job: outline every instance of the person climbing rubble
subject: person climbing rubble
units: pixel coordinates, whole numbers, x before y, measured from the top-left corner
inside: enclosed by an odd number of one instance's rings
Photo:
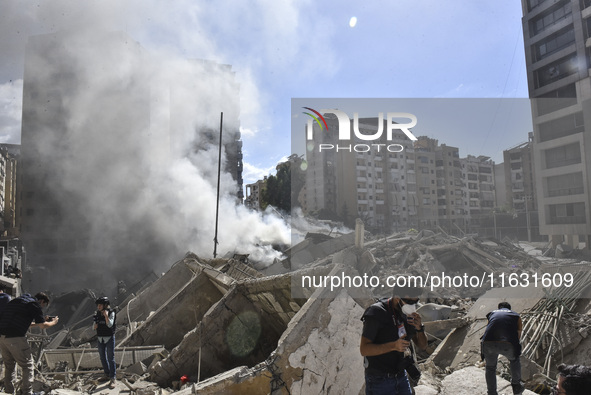
[[[114,310],[110,309],[110,302],[108,298],[103,296],[96,300],[97,310],[93,318],[94,322],[93,329],[97,331],[98,351],[105,376],[102,380],[109,381],[109,388],[115,388],[116,378],[116,367],[114,351],[115,346],[116,314]]]
[[[497,395],[496,369],[499,354],[504,356],[510,361],[511,379],[511,384],[514,395],[518,395],[523,393],[525,388],[521,380],[521,364],[520,360],[521,350],[521,345],[520,341],[523,324],[519,314],[511,310],[511,305],[506,302],[500,302],[497,309],[487,314],[488,323],[484,333],[481,339],[481,356],[485,361],[485,375],[487,386],[488,395]]]
[[[34,378],[34,360],[26,336],[29,327],[46,328],[52,327],[58,323],[59,318],[44,316],[41,310],[49,305],[49,297],[44,293],[40,292],[33,297],[29,294],[24,294],[8,302],[0,315],[0,350],[5,367],[4,392],[9,393],[14,393],[15,367],[17,363],[22,370],[22,383],[21,391],[23,395],[31,395]]]
[[[383,298],[369,307],[362,316],[363,330],[360,345],[360,352],[364,359],[366,390],[366,394],[380,394],[411,395],[412,391],[407,372],[415,364],[410,350],[411,340],[421,349],[426,349],[427,341],[420,315],[416,311],[416,306],[422,293],[422,289],[411,287],[396,287],[391,298]],[[418,369],[414,372],[419,373]]]

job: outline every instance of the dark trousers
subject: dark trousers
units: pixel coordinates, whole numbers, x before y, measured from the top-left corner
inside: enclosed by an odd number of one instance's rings
[[[486,341],[482,343],[482,352],[483,352],[486,364],[486,368],[485,375],[487,386],[488,395],[497,395],[497,390],[496,371],[498,356],[501,355],[505,356],[510,362],[511,378],[511,383],[518,385],[521,383],[521,367],[519,355],[518,356],[514,346],[510,342],[494,341]]]
[[[391,374],[385,375],[371,375],[366,373],[365,377],[366,381],[366,395],[412,395],[411,387],[405,371],[403,371],[395,375]]]
[[[99,337],[98,346],[98,350],[102,366],[104,370],[105,375],[110,378],[114,379],[116,376],[116,366],[114,353],[115,343],[115,338],[113,334],[105,343],[101,342]]]

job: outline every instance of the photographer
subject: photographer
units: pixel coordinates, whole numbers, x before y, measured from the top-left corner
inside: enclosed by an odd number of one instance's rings
[[[102,366],[105,374],[104,381],[110,381],[109,388],[115,388],[116,376],[116,366],[114,353],[115,343],[116,317],[115,311],[109,308],[110,304],[108,297],[101,297],[96,300],[97,310],[94,316],[94,324],[93,329],[97,331],[98,343],[98,350]]]
[[[421,288],[407,287],[396,287],[392,298],[383,298],[369,307],[363,314],[363,331],[360,346],[360,352],[364,359],[366,386],[366,394],[380,394],[411,395],[412,391],[406,372],[414,370],[415,374],[419,373],[414,364],[410,350],[411,340],[421,349],[426,349],[427,341],[420,315],[416,311],[415,306],[422,292]]]
[[[4,308],[0,317],[0,349],[5,368],[4,393],[14,393],[15,366],[17,363],[22,370],[22,395],[31,395],[34,378],[34,360],[26,336],[27,332],[31,326],[43,329],[57,325],[59,317],[46,317],[41,310],[49,305],[49,298],[45,293],[39,292],[33,297],[29,294],[24,294],[8,302]]]

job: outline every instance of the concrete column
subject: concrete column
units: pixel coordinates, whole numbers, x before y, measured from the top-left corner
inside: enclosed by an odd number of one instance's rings
[[[358,248],[363,248],[364,246],[364,224],[362,220],[358,218],[356,219],[355,234],[355,246]]]
[[[568,234],[570,235],[566,235],[566,244],[572,248],[577,248],[579,243],[579,237],[578,235],[574,235]]]

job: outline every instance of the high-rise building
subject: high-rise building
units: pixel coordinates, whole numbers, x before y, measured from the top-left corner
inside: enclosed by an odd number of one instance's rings
[[[590,200],[591,170],[591,80],[589,75],[591,35],[591,0],[522,0],[524,41],[529,90],[529,95],[532,100],[532,112],[534,132],[533,141],[533,159],[536,182],[536,199],[539,217],[540,234],[547,235],[554,244],[565,242],[576,247],[581,241],[588,247],[591,240]]]
[[[385,132],[380,139],[373,141],[371,146],[365,141],[355,138],[348,144],[339,141],[337,133],[323,133],[314,125],[314,141],[316,145],[307,155],[305,194],[303,206],[308,213],[319,213],[320,217],[331,217],[340,219],[349,224],[353,224],[356,217],[363,219],[368,229],[388,232],[416,227],[419,205],[416,192],[416,179],[414,167],[414,149],[410,140],[400,131],[394,131],[392,140],[387,141]],[[376,134],[379,128],[379,122],[383,122],[381,131],[386,130],[386,121],[375,118],[360,118],[358,128],[368,134]],[[338,130],[338,119],[329,113],[325,117],[329,130]],[[334,148],[319,150],[320,144]],[[396,144],[396,150],[388,147]]]
[[[494,171],[495,163],[488,156],[477,156],[470,155],[461,159],[462,169],[462,176],[466,184],[464,188],[466,200],[464,201],[466,209],[466,218],[470,221],[471,227],[477,227],[480,220],[487,217],[492,213],[495,206],[495,196]]]
[[[506,202],[508,207],[516,211],[526,211],[531,212],[537,210],[536,204],[535,181],[533,170],[533,160],[532,151],[533,145],[531,141],[520,144],[507,150],[503,151],[504,165],[503,173],[504,175],[506,188],[505,193]]]
[[[419,199],[419,218],[422,226],[428,227],[443,226],[449,229],[457,226],[461,228],[465,225],[465,212],[463,197],[463,187],[461,163],[459,156],[459,149],[445,144],[439,145],[437,140],[422,136],[415,143],[415,156],[414,166],[417,176],[417,192]]]
[[[20,145],[8,144],[0,144],[0,203],[1,201],[0,213],[2,220],[0,224],[0,235],[8,239],[20,237],[20,215],[19,210],[20,206],[19,193],[18,189],[19,185],[18,176],[19,178]]]

